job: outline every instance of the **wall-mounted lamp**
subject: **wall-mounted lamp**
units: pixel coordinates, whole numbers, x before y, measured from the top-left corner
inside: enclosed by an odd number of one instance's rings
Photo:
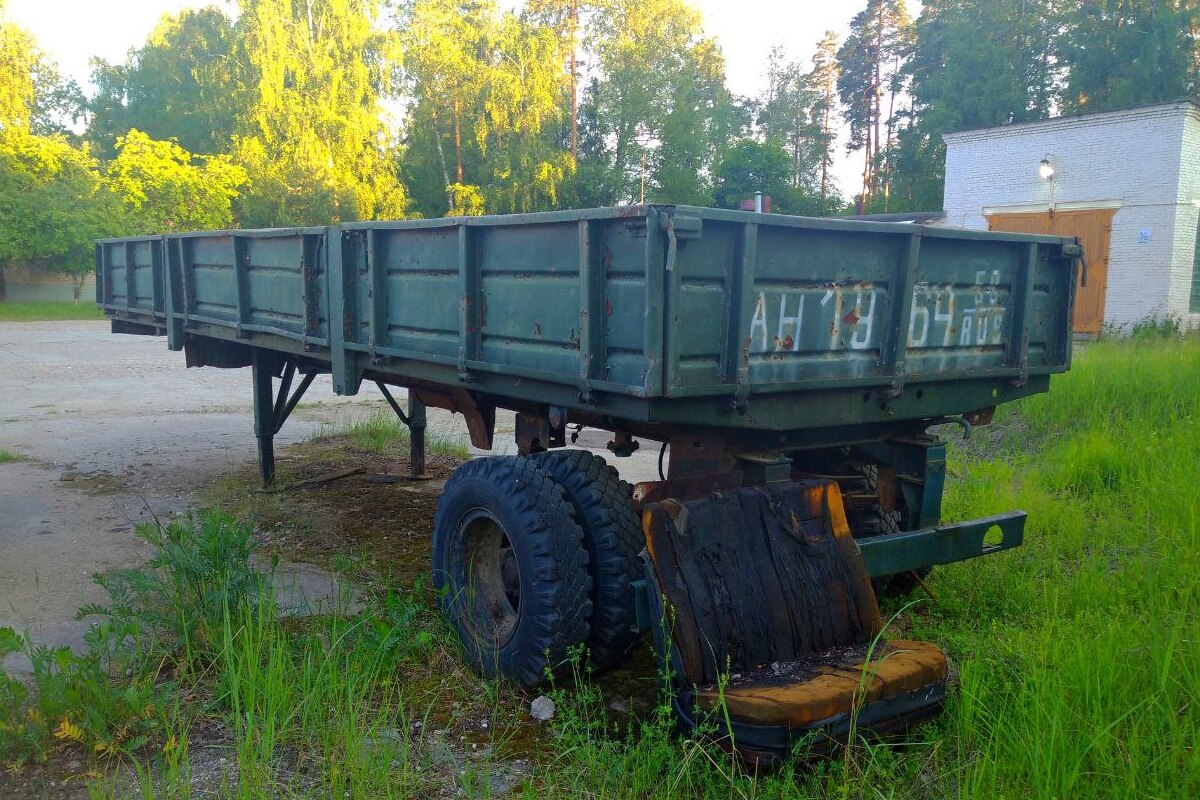
[[[1056,173],[1055,167],[1051,159],[1052,154],[1047,154],[1039,163],[1039,167],[1038,171],[1039,175],[1043,180],[1052,181]]]

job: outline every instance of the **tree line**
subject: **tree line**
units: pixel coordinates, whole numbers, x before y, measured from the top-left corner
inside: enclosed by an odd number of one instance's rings
[[[771,196],[776,212],[820,215],[941,208],[944,132],[1085,111],[1110,109],[1195,96],[1200,65],[1196,0],[927,0],[914,20],[902,0],[865,0],[843,41],[829,31],[809,55],[776,46],[764,58],[765,85],[759,97],[738,97],[727,88],[723,53],[686,0],[529,0],[517,11],[503,11],[494,0],[237,0],[231,14],[216,6],[164,16],[146,41],[118,64],[95,59],[88,92],[62,76],[31,36],[6,18],[0,1],[0,298],[5,264],[28,261],[80,273],[90,268],[93,238],[202,228],[313,225],[350,220],[516,212],[648,202],[736,207],[757,190]],[[845,198],[829,175],[838,147],[862,163],[861,179]]]

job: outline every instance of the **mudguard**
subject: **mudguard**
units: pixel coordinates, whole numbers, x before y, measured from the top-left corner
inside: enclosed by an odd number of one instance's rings
[[[878,606],[867,572],[847,524],[836,482],[811,480],[779,485],[743,488],[687,502],[665,500],[647,505],[642,519],[647,545],[643,555],[655,642],[662,668],[673,677],[675,708],[683,728],[716,731],[717,741],[756,762],[789,756],[802,741],[819,751],[846,740],[852,731],[888,731],[938,713],[945,696],[947,665],[945,655],[933,644],[911,641],[884,641]]]

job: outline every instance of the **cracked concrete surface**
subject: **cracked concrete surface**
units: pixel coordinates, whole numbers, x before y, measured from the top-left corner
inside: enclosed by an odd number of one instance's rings
[[[182,354],[168,351],[164,338],[111,334],[107,321],[0,323],[0,447],[25,458],[0,465],[0,625],[29,631],[39,643],[80,647],[87,623],[74,619],[80,605],[106,599],[92,577],[96,572],[141,564],[147,554],[134,534],[135,523],[169,516],[190,507],[197,492],[218,476],[255,458],[250,370],[186,369]],[[278,450],[326,429],[381,413],[387,407],[370,386],[359,397],[335,397],[328,376],[319,376],[276,439]],[[338,592],[331,577],[310,566],[283,564],[283,582],[292,587],[293,606],[301,598],[316,603]],[[657,449],[650,443],[631,459],[612,460],[628,481],[646,480],[655,477]],[[462,419],[430,408],[430,427],[466,439]],[[498,418],[498,452],[513,452],[511,414]],[[606,433],[587,430],[578,444],[605,454]],[[19,671],[21,663],[12,656],[6,666]]]

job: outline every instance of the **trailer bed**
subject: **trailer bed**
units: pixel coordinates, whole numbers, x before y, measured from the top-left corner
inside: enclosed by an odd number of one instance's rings
[[[337,393],[354,394],[364,378],[400,385],[469,391],[506,407],[546,403],[592,419],[622,420],[644,434],[659,426],[720,427],[793,445],[829,438],[831,429],[928,419],[985,408],[1047,387],[1049,375],[1069,368],[1077,244],[1062,237],[977,232],[907,224],[807,218],[689,207],[644,206],[488,217],[344,224],[336,227],[204,232],[103,240],[96,245],[97,299],[120,332],[166,332],[171,349],[189,348],[189,362],[243,367],[250,349],[274,350],[330,370]]]

